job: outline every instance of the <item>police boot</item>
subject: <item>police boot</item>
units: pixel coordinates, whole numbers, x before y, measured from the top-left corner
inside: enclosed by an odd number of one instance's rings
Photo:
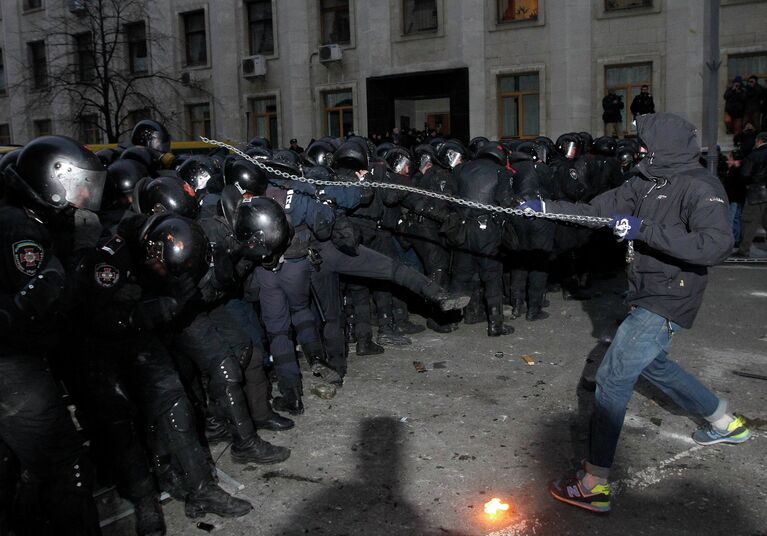
[[[511,301],[512,311],[511,318],[516,319],[520,317],[526,313],[526,307],[524,298],[512,298]]]
[[[212,415],[205,417],[205,434],[209,447],[223,442],[228,442],[231,438],[231,433],[225,420]]]
[[[246,440],[239,438],[232,444],[231,451],[232,462],[240,464],[253,463],[266,465],[278,463],[284,461],[290,456],[291,452],[287,447],[277,446],[270,443],[264,440],[254,433],[254,435]]]
[[[280,389],[282,396],[276,397],[273,401],[273,406],[276,411],[286,412],[292,415],[300,415],[304,413],[304,407],[301,396],[302,396],[301,389],[300,387],[292,387],[284,389]]]
[[[396,346],[405,346],[411,344],[412,342],[409,338],[402,334],[397,333],[393,319],[390,315],[383,313],[379,315],[379,325],[377,342],[380,344],[386,344]]]
[[[393,312],[393,316],[395,320],[395,328],[398,333],[405,335],[410,335],[419,333],[424,331],[425,327],[422,325],[413,323],[410,319],[406,308],[396,307]]]
[[[487,332],[489,337],[495,337],[512,334],[514,332],[514,328],[508,325],[504,325],[502,310],[499,306],[491,306],[488,318],[488,325]]]
[[[463,322],[468,325],[480,323],[487,321],[487,316],[482,303],[481,289],[475,289],[471,295],[470,301],[465,308],[463,314]]]
[[[186,516],[193,519],[203,517],[207,514],[214,514],[224,518],[240,517],[248,514],[253,508],[249,502],[232,496],[222,489],[211,479],[199,485],[192,493],[187,494],[185,505],[185,512]]]
[[[328,383],[338,386],[343,386],[343,379],[337,371],[324,362],[325,361],[318,358],[311,363],[311,369],[313,376],[318,377]]]
[[[463,293],[457,293],[449,292],[432,280],[421,291],[422,296],[438,305],[442,311],[447,311],[465,308],[469,304],[471,297]]]
[[[384,353],[384,348],[376,343],[372,340],[372,335],[367,334],[361,338],[357,341],[356,348],[356,354],[359,356],[376,355]]]
[[[142,498],[134,503],[134,507],[136,519],[136,524],[135,529],[138,536],[162,536],[166,534],[166,528],[162,509],[157,495],[153,494]]]
[[[441,324],[431,318],[427,320],[427,327],[431,330],[436,332],[444,334],[446,333],[450,333],[458,328],[451,323]]]
[[[541,320],[545,319],[549,317],[549,313],[542,310],[544,299],[543,293],[537,296],[531,294],[530,298],[529,307],[525,317],[527,321],[532,321]]]
[[[294,428],[295,422],[291,419],[282,416],[277,413],[272,411],[270,416],[262,420],[255,420],[253,421],[256,428],[259,429],[274,431],[285,431]]]

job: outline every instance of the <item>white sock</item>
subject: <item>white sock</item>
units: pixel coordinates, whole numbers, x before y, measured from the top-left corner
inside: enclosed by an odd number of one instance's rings
[[[731,423],[734,421],[734,417],[730,414],[726,414],[714,421],[711,421],[711,424],[714,429],[720,432],[726,432],[729,425]]]

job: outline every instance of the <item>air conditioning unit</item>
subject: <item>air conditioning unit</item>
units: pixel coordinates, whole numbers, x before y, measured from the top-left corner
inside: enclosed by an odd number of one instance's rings
[[[73,13],[84,13],[86,10],[86,0],[69,0],[69,11]]]
[[[342,51],[341,47],[337,44],[330,44],[328,45],[324,45],[319,47],[319,61],[324,63],[329,62],[340,61],[342,58]]]
[[[266,75],[267,69],[266,59],[262,54],[243,58],[241,63],[242,69],[242,73],[245,78],[252,78]]]

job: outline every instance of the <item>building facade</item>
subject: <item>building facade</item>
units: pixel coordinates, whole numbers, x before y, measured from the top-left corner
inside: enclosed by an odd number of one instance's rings
[[[658,110],[679,113],[697,125],[704,124],[704,1],[674,0],[168,0],[151,3],[125,24],[120,47],[120,67],[132,72],[161,73],[176,80],[170,85],[147,78],[146,84],[157,105],[174,118],[170,125],[175,139],[192,139],[201,134],[241,141],[262,135],[283,146],[293,137],[303,144],[324,135],[383,133],[395,127],[430,128],[459,137],[522,138],[585,130],[602,133],[601,98],[612,88],[625,99],[624,130],[632,134],[629,104],[643,83],[649,86]],[[69,91],[47,101],[35,87],[45,86],[56,63],[88,63],[80,53],[89,43],[76,37],[67,46],[44,29],[53,27],[75,28],[97,0],[3,0],[0,27],[0,143],[23,143],[35,136],[51,132],[70,135],[92,143],[104,140],[94,117],[77,115],[81,104]],[[720,37],[722,64],[719,72],[720,94],[734,75],[767,77],[767,0],[721,0]],[[152,109],[134,98],[135,118],[152,115]],[[720,123],[719,139],[725,147],[730,140]],[[724,104],[719,94],[720,118]]]

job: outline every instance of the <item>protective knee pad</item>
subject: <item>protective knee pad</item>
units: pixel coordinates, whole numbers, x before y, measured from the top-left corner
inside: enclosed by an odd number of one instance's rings
[[[285,355],[294,354],[294,347],[289,332],[279,331],[281,332],[268,333],[268,337],[270,345],[270,351],[275,358],[275,362],[278,354]]]
[[[250,364],[252,359],[254,359],[254,355],[257,351],[252,342],[246,347],[242,349],[238,356],[237,360],[240,366],[241,370],[247,369]],[[261,351],[258,351],[259,356]]]

